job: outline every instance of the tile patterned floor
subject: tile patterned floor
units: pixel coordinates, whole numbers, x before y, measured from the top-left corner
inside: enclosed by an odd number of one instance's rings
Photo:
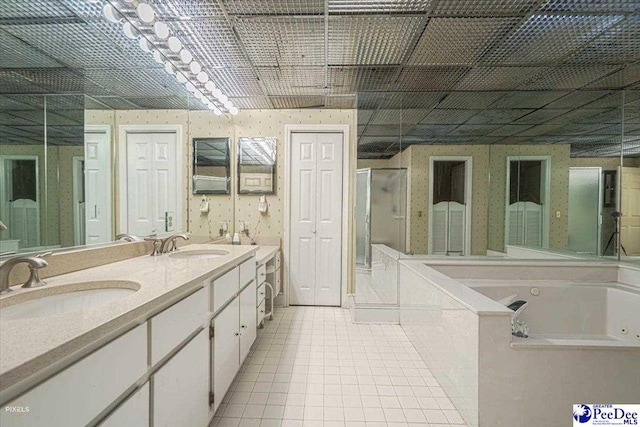
[[[410,342],[399,325],[357,325],[352,323],[350,311],[338,308],[290,307],[277,310],[272,321],[267,321],[264,329],[260,330],[254,350],[242,367],[212,422],[212,427],[400,427],[459,426],[464,424],[460,416]]]

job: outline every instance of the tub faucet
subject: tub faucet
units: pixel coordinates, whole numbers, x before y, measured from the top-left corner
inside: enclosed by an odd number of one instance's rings
[[[41,258],[52,253],[50,252],[45,253],[30,257],[24,256],[11,258],[4,262],[0,267],[0,294],[4,294],[12,291],[9,286],[9,277],[10,273],[15,266],[21,263],[27,263],[30,270],[30,275],[26,282],[21,286],[24,288],[32,288],[44,286],[46,283],[39,278],[39,269],[43,268],[48,266],[48,262]]]
[[[162,242],[160,252],[165,253],[171,252],[179,250],[178,249],[176,242],[177,239],[180,238],[184,240],[189,240],[189,237],[185,234],[175,234],[165,238]]]
[[[528,338],[528,326],[526,323],[519,320],[518,319],[528,306],[528,302],[521,300],[517,301],[513,302],[507,306],[510,309],[514,311],[514,312],[511,318],[512,331],[512,335],[519,337]]]

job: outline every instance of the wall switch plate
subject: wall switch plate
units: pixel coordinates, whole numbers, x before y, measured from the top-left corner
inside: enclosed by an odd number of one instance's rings
[[[556,211],[556,218],[559,218],[557,219],[561,218],[561,211]]]

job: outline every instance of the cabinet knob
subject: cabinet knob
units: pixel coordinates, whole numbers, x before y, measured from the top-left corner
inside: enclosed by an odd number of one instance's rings
[[[238,331],[237,333],[236,331],[235,336],[239,336],[240,335]]]
[[[264,313],[264,310],[259,311],[262,313]]]
[[[241,329],[242,327],[243,329],[247,327],[246,325],[241,325]]]

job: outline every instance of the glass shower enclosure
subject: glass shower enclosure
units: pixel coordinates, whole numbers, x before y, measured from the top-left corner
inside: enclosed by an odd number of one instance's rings
[[[383,244],[400,252],[405,252],[406,240],[407,173],[406,168],[367,168],[357,170],[356,197],[356,263],[361,266],[371,267],[371,244]]]

